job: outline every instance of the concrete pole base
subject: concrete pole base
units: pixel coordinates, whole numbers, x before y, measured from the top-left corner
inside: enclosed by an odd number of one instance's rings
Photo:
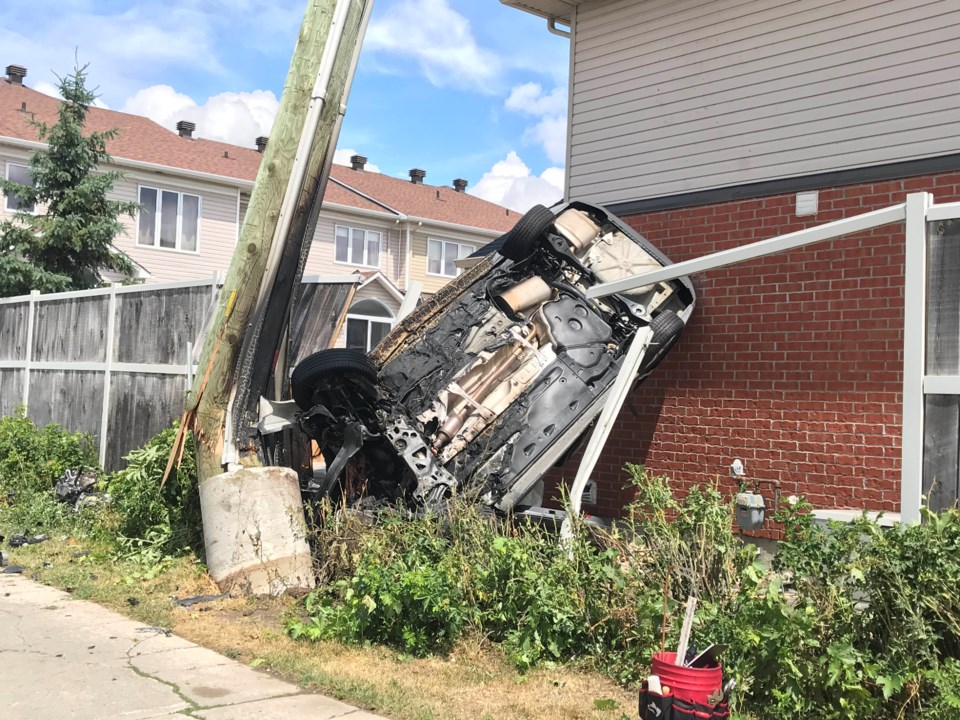
[[[315,581],[297,474],[287,467],[249,468],[223,473],[202,481],[199,486],[208,572],[223,591],[234,595],[248,594],[277,596],[291,589],[313,589]]]

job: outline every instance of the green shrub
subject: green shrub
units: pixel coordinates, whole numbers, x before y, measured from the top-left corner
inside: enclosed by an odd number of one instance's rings
[[[39,427],[27,418],[23,409],[19,407],[13,415],[0,418],[0,523],[8,530],[31,530],[35,531],[68,528],[76,523],[78,517],[70,506],[57,501],[54,494],[55,481],[68,469],[85,470],[98,466],[95,444],[89,435],[70,432],[55,424]]]
[[[111,500],[109,513],[106,517],[104,525],[106,531],[121,536],[123,547],[132,550],[148,547],[160,549],[164,552],[176,552],[188,547],[200,551],[202,547],[202,529],[194,449],[191,435],[185,449],[180,467],[172,473],[161,489],[161,483],[177,431],[177,424],[152,437],[143,447],[133,451],[125,457],[127,466],[111,476],[107,487]]]
[[[667,649],[676,646],[683,605],[689,593],[699,598],[692,643],[701,648],[710,642],[729,644],[723,656],[725,675],[739,682],[732,701],[736,712],[755,719],[855,718],[866,720],[913,717],[945,720],[960,717],[960,533],[960,512],[925,513],[922,525],[884,529],[865,517],[848,524],[816,525],[805,503],[784,507],[777,517],[785,532],[773,568],[760,564],[751,546],[742,546],[733,532],[732,506],[714,487],[696,488],[678,501],[665,479],[648,476],[639,466],[627,466],[638,495],[622,524],[611,532],[580,532],[571,544],[561,545],[556,537],[538,528],[492,522],[471,506],[453,503],[444,515],[409,518],[397,514],[376,525],[353,524],[348,544],[322,537],[317,547],[337,547],[337,562],[326,566],[335,578],[307,599],[308,620],[288,624],[293,636],[384,643],[417,655],[445,651],[468,628],[497,641],[519,669],[552,662],[587,662],[625,684],[634,684],[649,672],[651,654],[660,648],[663,629]],[[662,629],[664,593],[667,588],[667,626]],[[344,538],[344,523],[330,523]]]
[[[740,552],[732,534],[729,509],[713,491],[691,493],[683,504],[674,501],[664,479],[649,479],[640,467],[631,467],[633,481],[648,487],[643,508],[662,517],[669,511],[679,522],[640,520],[613,534],[581,532],[571,544],[561,546],[555,533],[528,524],[504,525],[481,514],[473,504],[451,502],[442,517],[430,514],[412,519],[398,513],[357,535],[334,517],[324,525],[338,535],[323,534],[315,544],[339,557],[333,565],[323,557],[324,577],[333,580],[308,598],[308,622],[293,622],[289,629],[294,636],[384,643],[417,655],[444,651],[468,626],[500,643],[509,658],[522,670],[547,662],[591,661],[625,683],[645,676],[662,621],[662,588],[668,574],[679,593],[693,583],[705,592],[729,591],[736,584],[729,574],[737,571]],[[353,561],[343,561],[345,536],[353,535]],[[343,574],[331,577],[328,572],[335,565]],[[718,541],[708,546],[702,538]]]
[[[805,508],[786,508],[780,516],[786,531],[769,588],[741,592],[729,616],[755,628],[754,634],[729,633],[738,647],[731,654],[751,683],[751,700],[780,713],[781,718],[806,716],[875,718],[904,717],[957,717],[957,661],[960,657],[960,600],[956,591],[960,578],[960,514],[955,509],[939,514],[925,512],[922,524],[885,529],[864,516],[851,523],[832,523],[826,529],[814,526]],[[772,583],[783,577],[793,578],[794,586],[789,596],[775,591]]]
[[[312,617],[308,623],[293,623],[289,629],[294,636],[315,639],[335,637],[352,642],[382,642],[413,655],[421,656],[448,649],[460,635],[466,623],[466,605],[458,575],[461,569],[441,532],[439,519],[432,514],[409,523],[397,515],[385,517],[379,531],[370,533],[361,542],[358,559],[351,577],[338,579],[328,589],[308,596],[307,608]]]

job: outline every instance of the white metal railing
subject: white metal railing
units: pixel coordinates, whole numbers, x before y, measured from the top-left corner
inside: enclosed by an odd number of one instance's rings
[[[791,250],[892,223],[905,221],[904,336],[901,473],[901,522],[919,522],[922,501],[925,394],[960,395],[960,376],[931,376],[925,374],[926,360],[927,222],[960,218],[960,203],[934,205],[931,193],[920,192],[907,195],[907,202],[671,265],[640,275],[597,285],[587,291],[587,297],[602,297]],[[585,450],[575,487],[581,488],[590,475],[606,437],[598,427]],[[627,393],[610,393],[605,413],[617,415]],[[642,355],[630,362],[625,362],[620,372],[631,378],[636,375]],[[579,497],[571,497],[574,507],[579,507]]]

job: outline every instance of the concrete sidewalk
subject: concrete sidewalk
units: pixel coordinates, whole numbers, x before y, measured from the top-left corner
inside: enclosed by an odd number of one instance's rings
[[[9,720],[87,720],[167,718],[191,717],[206,720],[327,720],[340,717],[349,720],[383,720],[377,716],[320,695],[313,694],[156,628],[151,628],[96,605],[17,575],[0,575],[0,717]]]

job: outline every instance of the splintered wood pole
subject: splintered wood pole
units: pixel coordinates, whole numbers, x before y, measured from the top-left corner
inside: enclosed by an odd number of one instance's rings
[[[265,304],[271,294],[281,256],[294,245],[301,246],[311,240],[303,237],[301,221],[326,178],[329,156],[333,151],[346,93],[354,68],[354,59],[371,0],[309,0],[269,141],[266,148],[215,316],[205,340],[197,376],[187,402],[184,425],[192,425],[197,439],[198,469],[201,481],[222,472],[224,447],[232,444],[232,431],[227,427],[228,409],[235,391],[235,380],[242,347],[248,357],[252,324],[265,313]],[[255,452],[243,455],[244,465],[260,465]]]

